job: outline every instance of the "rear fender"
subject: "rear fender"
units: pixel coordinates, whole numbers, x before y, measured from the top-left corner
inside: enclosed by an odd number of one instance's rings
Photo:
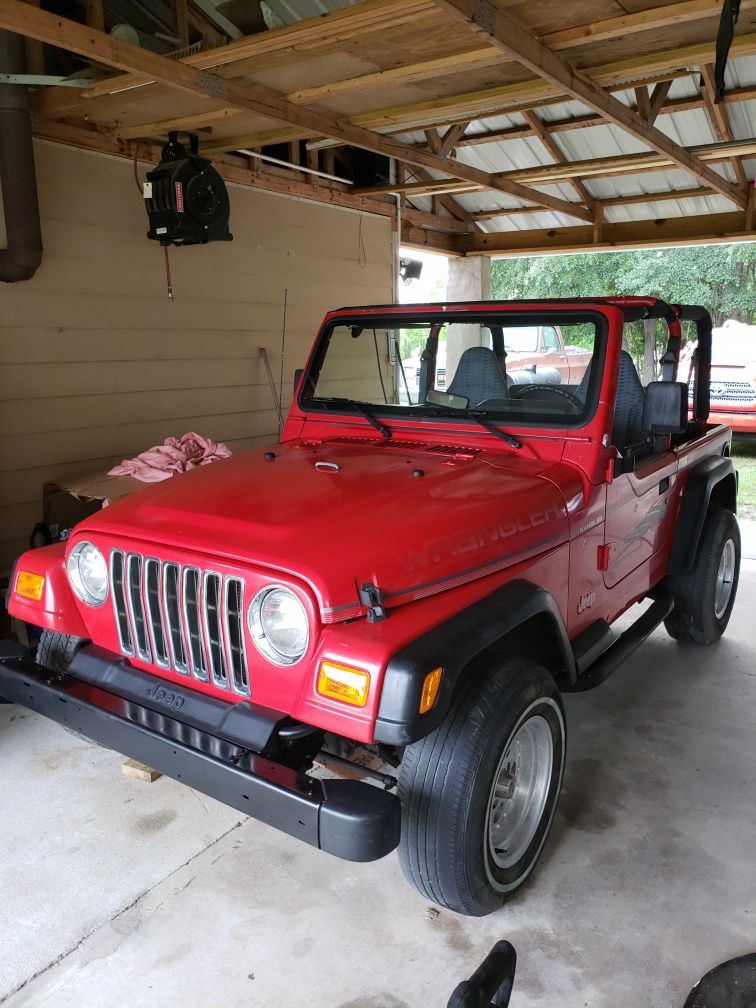
[[[59,542],[46,547],[30,550],[20,556],[15,565],[8,591],[8,612],[15,618],[38,627],[74,636],[87,638],[89,634],[80,614],[77,602],[71,590],[65,568],[65,542]],[[41,599],[37,602],[17,595],[15,589],[18,575],[21,570],[44,576],[45,580]]]
[[[670,557],[668,573],[672,575],[687,573],[692,569],[709,507],[713,505],[726,508],[735,513],[737,506],[737,475],[731,458],[717,455],[706,458],[694,466],[688,477],[683,494]]]
[[[575,660],[558,606],[549,592],[525,580],[517,580],[507,584],[452,617],[397,652],[389,661],[384,678],[375,733],[376,741],[392,745],[404,745],[423,737],[435,729],[443,719],[471,662],[477,659],[493,659],[527,655],[545,665],[564,687],[573,684],[576,678]],[[434,707],[425,714],[419,714],[422,686],[428,673],[439,666],[443,668],[440,690]]]

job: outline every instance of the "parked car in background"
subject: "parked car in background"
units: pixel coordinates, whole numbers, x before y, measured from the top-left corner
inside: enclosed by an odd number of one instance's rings
[[[735,320],[727,320],[722,326],[712,331],[712,359],[710,389],[711,404],[710,411],[711,422],[727,424],[736,433],[756,433],[756,325],[748,325]],[[692,394],[693,378],[691,367],[696,344],[692,341],[685,349],[681,367],[680,380],[687,380]]]
[[[565,345],[561,327],[554,325],[508,327],[506,343],[508,373],[517,369],[532,369],[536,371],[552,369],[559,375],[559,384],[572,385],[579,385],[586,372],[592,356],[592,351],[581,347]]]

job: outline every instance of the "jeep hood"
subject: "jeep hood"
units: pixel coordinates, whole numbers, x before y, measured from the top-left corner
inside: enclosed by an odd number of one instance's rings
[[[324,442],[297,442],[274,446],[275,457],[269,460],[259,448],[148,487],[117,502],[78,525],[75,534],[101,534],[142,544],[157,543],[209,557],[221,556],[233,563],[285,573],[305,581],[311,587],[327,623],[361,614],[358,587],[369,580],[379,586],[387,605],[398,604],[482,577],[553,547],[567,538],[567,501],[580,496],[580,485],[571,469],[505,452],[383,442],[358,438]]]

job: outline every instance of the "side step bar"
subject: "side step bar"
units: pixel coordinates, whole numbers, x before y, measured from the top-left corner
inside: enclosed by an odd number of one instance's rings
[[[673,598],[665,596],[659,598],[627,629],[594,658],[602,639],[608,641],[612,633],[606,624],[590,627],[575,641],[576,649],[576,659],[580,674],[574,685],[570,688],[569,692],[579,692],[594,688],[602,683],[640,646],[671,612],[674,606]]]

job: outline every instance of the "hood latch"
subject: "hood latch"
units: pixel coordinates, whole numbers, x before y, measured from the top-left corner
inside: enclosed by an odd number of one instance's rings
[[[368,622],[376,622],[381,621],[387,618],[387,612],[383,602],[382,594],[379,587],[372,583],[364,583],[359,590],[359,596],[361,605],[367,607],[367,616]]]

